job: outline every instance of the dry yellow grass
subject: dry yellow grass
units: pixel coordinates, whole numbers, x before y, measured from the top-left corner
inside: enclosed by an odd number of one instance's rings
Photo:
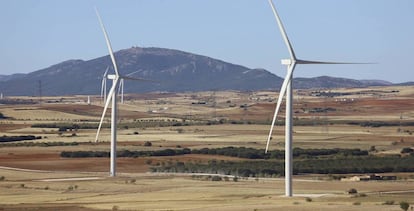
[[[395,200],[398,204],[398,200],[412,200],[414,181],[387,182],[343,182],[305,179],[297,177],[294,185],[296,197],[288,198],[283,196],[284,183],[282,179],[253,179],[247,180],[241,179],[237,182],[229,181],[223,181],[217,182],[194,179],[190,177],[161,175],[137,174],[121,174],[115,179],[106,177],[101,174],[91,173],[55,172],[19,172],[8,170],[0,170],[0,175],[5,175],[6,180],[0,182],[2,204],[17,206],[22,203],[36,204],[40,206],[50,204],[69,204],[104,210],[109,210],[116,206],[121,210],[256,210],[274,210],[278,209],[299,210],[330,210],[334,209],[341,210],[398,210],[397,205],[381,205],[386,201]],[[366,197],[352,197],[345,192],[351,188],[355,188],[361,193],[367,193]],[[385,193],[394,190],[403,191],[412,191],[407,193],[393,194]],[[56,180],[44,181],[44,179],[69,178],[69,181]],[[312,202],[306,202],[305,197],[312,198]],[[361,202],[361,205],[351,205],[356,202]]]

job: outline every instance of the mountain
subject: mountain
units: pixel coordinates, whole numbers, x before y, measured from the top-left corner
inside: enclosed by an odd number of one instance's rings
[[[119,71],[124,75],[148,79],[159,82],[155,83],[138,81],[125,81],[124,92],[129,93],[160,91],[173,92],[219,90],[276,90],[280,88],[283,79],[263,69],[253,69],[204,56],[171,49],[157,48],[147,48],[133,47],[128,49],[121,50],[114,53],[117,60]],[[49,95],[53,96],[82,94],[95,95],[100,93],[102,76],[107,67],[112,66],[109,55],[86,61],[82,60],[70,60],[36,71],[26,74],[16,74],[8,76],[0,75],[0,91],[6,95],[19,95],[38,96],[41,90],[42,95]],[[294,88],[324,88],[347,87],[361,87],[371,85],[383,85],[390,82],[376,81],[362,81],[324,76],[315,78],[296,78]],[[112,67],[109,72],[113,72]]]
[[[281,78],[263,69],[251,69],[204,56],[184,52],[176,50],[157,48],[144,48],[135,47],[115,52],[115,56],[117,60],[119,71],[124,75],[132,73],[131,77],[138,77],[158,81],[158,83],[154,83],[137,81],[125,81],[125,93],[139,92],[162,91],[174,92],[191,91],[216,90],[246,90],[275,89],[280,86],[282,82]],[[108,66],[112,67],[109,56],[105,56],[87,61],[79,60],[69,60],[16,78],[0,81],[0,91],[7,95],[27,95],[37,96],[41,88],[43,95],[100,94],[102,76],[105,70]],[[111,67],[110,72],[114,72]]]
[[[15,73],[17,74],[7,75],[0,75],[0,82],[5,81],[6,81],[19,78],[23,77],[27,74],[19,73]]]

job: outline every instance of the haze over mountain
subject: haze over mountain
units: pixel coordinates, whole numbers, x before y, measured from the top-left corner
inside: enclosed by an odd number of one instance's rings
[[[218,90],[279,90],[283,79],[263,69],[253,69],[207,57],[176,50],[160,48],[147,48],[133,47],[115,52],[119,70],[121,74],[158,81],[159,83],[125,80],[125,93],[131,93],[161,91],[172,92]],[[19,95],[38,96],[41,88],[42,95],[68,95],[81,94],[96,95],[100,93],[102,76],[106,68],[110,67],[109,73],[114,73],[109,55],[86,61],[80,60],[70,60],[36,71],[26,74],[0,75],[0,91],[6,95]],[[390,85],[390,82],[373,80],[366,80],[362,81],[324,76],[313,78],[296,78],[294,88],[325,88],[348,87],[361,87],[371,85]],[[108,90],[112,83],[108,81]]]

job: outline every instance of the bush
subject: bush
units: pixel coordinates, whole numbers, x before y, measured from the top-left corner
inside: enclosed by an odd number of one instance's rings
[[[152,143],[150,141],[146,141],[144,144],[144,146],[148,147],[152,146]]]
[[[410,206],[408,202],[403,201],[401,202],[400,203],[400,208],[405,211],[407,211],[409,207]]]
[[[387,205],[394,205],[395,203],[395,201],[391,200],[385,202],[382,204]]]
[[[358,193],[358,197],[366,197],[368,195],[364,193],[360,193],[359,195]]]
[[[211,180],[212,181],[222,181],[222,178],[219,176],[213,176]]]
[[[5,179],[5,177],[4,176],[0,176],[0,181],[6,180]]]
[[[312,202],[312,198],[308,197],[306,197],[305,200],[307,202]]]
[[[357,194],[358,193],[356,189],[354,188],[352,188],[348,190],[348,194]]]
[[[406,153],[410,153],[414,152],[414,150],[412,148],[406,147],[407,148],[403,148],[401,151],[401,153],[404,153],[402,154]]]

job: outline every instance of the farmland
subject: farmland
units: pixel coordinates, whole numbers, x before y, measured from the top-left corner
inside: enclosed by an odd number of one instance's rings
[[[337,176],[348,177],[356,174],[298,174],[294,176],[294,198],[283,197],[284,191],[283,175],[226,175],[209,172],[151,172],[155,165],[183,163],[206,165],[212,162],[249,162],[249,158],[212,154],[191,153],[169,156],[139,156],[118,158],[118,175],[115,179],[108,176],[109,157],[62,157],[62,152],[109,152],[109,113],[98,142],[94,142],[96,129],[102,110],[102,100],[98,97],[92,97],[92,105],[87,105],[85,96],[61,96],[57,97],[43,97],[41,104],[36,97],[24,97],[35,104],[0,104],[0,135],[6,137],[34,136],[40,139],[0,143],[0,185],[1,207],[5,210],[22,210],[42,207],[41,210],[250,210],[273,210],[277,209],[300,210],[400,210],[398,203],[404,200],[414,205],[414,172],[387,172],[383,174],[398,176],[396,181],[341,182],[333,177]],[[125,96],[126,102],[119,107],[118,151],[145,152],[188,149],[192,152],[203,149],[219,149],[229,147],[256,149],[260,151],[264,149],[277,94],[267,91],[254,92],[214,91],[193,93],[162,93],[130,94]],[[352,89],[320,90],[295,90],[294,109],[294,146],[303,149],[357,149],[364,150],[377,157],[396,156],[408,157],[410,153],[402,154],[401,149],[414,147],[414,88],[409,87],[376,87]],[[283,119],[279,119],[271,143],[271,150],[284,150],[284,134]],[[352,187],[358,190],[359,195],[347,194]],[[19,97],[8,97],[16,103]],[[266,162],[257,158],[254,162]],[[270,161],[284,161],[271,158]]]

